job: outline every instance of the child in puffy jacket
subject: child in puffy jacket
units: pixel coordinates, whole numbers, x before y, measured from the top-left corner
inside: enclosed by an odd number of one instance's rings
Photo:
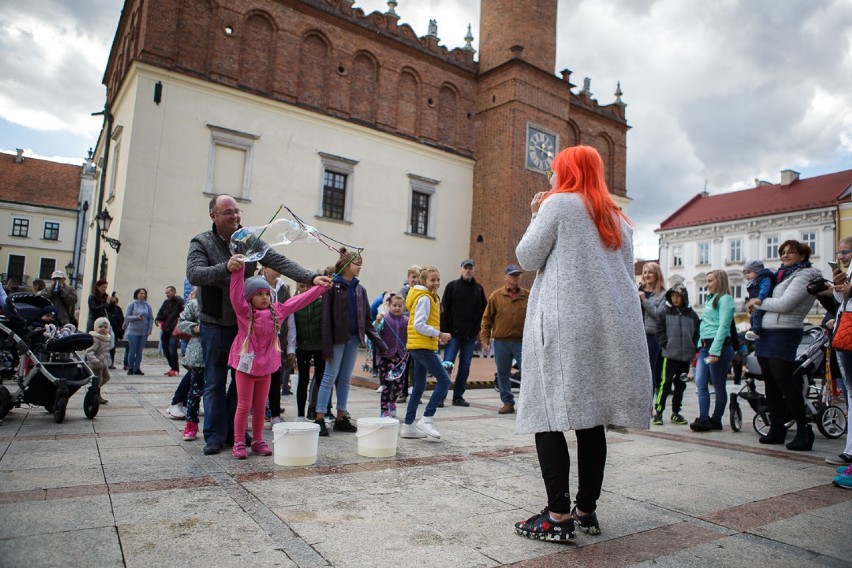
[[[377,369],[383,389],[381,393],[380,416],[385,417],[397,417],[396,399],[401,395],[406,382],[406,371],[408,359],[408,354],[406,350],[408,318],[404,314],[404,301],[401,295],[391,291],[385,298],[384,303],[386,310],[378,314],[374,326],[379,333],[388,348],[387,352],[379,356],[377,360]]]
[[[110,355],[110,350],[113,344],[113,339],[109,320],[105,317],[100,317],[95,320],[93,329],[89,334],[94,338],[94,344],[86,351],[86,363],[99,378],[100,389],[111,379],[110,374],[108,370],[112,363]],[[101,391],[99,395],[99,404],[107,404],[108,400],[103,397]]]
[[[655,396],[655,413],[653,417],[653,425],[663,425],[663,416],[669,391],[673,388],[672,409],[671,421],[681,426],[689,423],[680,413],[685,385],[685,381],[680,379],[687,374],[691,363],[695,356],[699,336],[700,318],[690,306],[687,291],[683,284],[676,283],[666,293],[663,308],[659,313],[659,323],[656,336],[661,349],[663,364],[662,380]]]
[[[775,274],[770,270],[764,267],[761,261],[754,260],[746,263],[743,269],[744,276],[748,282],[746,286],[746,290],[748,294],[749,300],[756,299],[759,306],[771,293],[775,282]],[[755,340],[760,333],[763,317],[766,312],[762,310],[754,310],[750,317],[750,333],[747,333],[745,337],[749,340]]]

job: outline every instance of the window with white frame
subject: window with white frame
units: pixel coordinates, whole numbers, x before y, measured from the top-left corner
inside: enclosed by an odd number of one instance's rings
[[[703,306],[709,296],[709,292],[706,284],[698,285],[697,294],[697,299],[698,297],[697,303],[699,306]]]
[[[683,245],[674,245],[672,248],[672,267],[683,267]]]
[[[410,196],[408,233],[413,235],[435,237],[435,212],[436,189],[439,181],[413,174],[409,174],[409,192]]]
[[[250,200],[251,178],[254,142],[260,136],[211,125],[207,125],[211,132],[207,178],[205,193],[212,194],[228,193],[238,199]]]
[[[11,236],[20,237],[28,237],[29,225],[29,219],[21,218],[13,218]]]
[[[806,232],[802,232],[800,242],[806,244],[810,247],[812,256],[817,256],[817,236],[815,231],[808,231]]]
[[[44,224],[43,240],[49,240],[58,241],[59,239],[60,223],[56,222],[50,222],[46,221]]]
[[[742,239],[733,239],[729,241],[729,262],[743,262],[742,245]]]
[[[109,169],[109,183],[108,187],[107,200],[113,199],[117,192],[116,184],[117,185],[118,164],[121,151],[121,137],[123,130],[123,125],[117,124],[110,135],[112,141],[107,166]]]
[[[743,285],[741,284],[737,284],[735,285],[731,285],[731,293],[733,298],[735,299],[739,299],[743,297]]]
[[[779,236],[768,236],[766,239],[766,259],[779,259]]]
[[[697,264],[702,265],[710,265],[710,242],[703,242],[698,244],[698,257]]]
[[[322,167],[322,185],[320,195],[320,211],[318,216],[325,219],[347,222],[351,222],[351,213],[352,209],[355,167],[359,162],[353,160],[320,152]]]

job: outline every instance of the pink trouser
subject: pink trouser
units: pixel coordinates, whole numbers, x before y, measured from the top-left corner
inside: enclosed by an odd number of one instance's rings
[[[265,411],[271,377],[269,374],[262,376],[250,375],[237,371],[235,376],[237,391],[237,404],[234,422],[234,442],[241,442],[245,440],[246,426],[250,408],[252,415],[252,435],[253,441],[262,441]]]

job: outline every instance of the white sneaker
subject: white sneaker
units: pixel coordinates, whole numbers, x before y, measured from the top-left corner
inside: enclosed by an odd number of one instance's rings
[[[307,421],[305,417],[303,416],[301,417],[297,417],[295,420],[295,422],[305,422]]]
[[[433,418],[424,416],[415,424],[416,428],[428,435],[434,438],[438,439],[442,438],[440,432],[435,429],[433,423]]]
[[[165,413],[170,418],[176,420],[186,420],[186,411],[185,407],[181,404],[173,404],[168,407]]]
[[[418,439],[425,438],[426,434],[419,429],[413,424],[402,424],[400,430],[400,437],[403,438]]]
[[[380,385],[376,390],[375,392],[377,393],[381,393],[384,391],[385,387],[384,385]]]
[[[749,341],[754,341],[759,337],[758,334],[753,331],[750,330],[745,333],[744,338]]]

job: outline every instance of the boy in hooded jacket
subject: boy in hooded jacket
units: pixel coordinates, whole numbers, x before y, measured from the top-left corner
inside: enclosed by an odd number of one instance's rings
[[[679,377],[688,373],[690,365],[695,356],[699,336],[700,318],[690,306],[686,287],[680,283],[676,283],[665,293],[665,301],[659,314],[659,322],[656,337],[661,349],[663,360],[662,380],[655,398],[655,414],[653,418],[653,425],[663,425],[663,414],[669,392],[674,387],[671,421],[676,424],[684,425],[689,423],[680,413],[686,382]]]

